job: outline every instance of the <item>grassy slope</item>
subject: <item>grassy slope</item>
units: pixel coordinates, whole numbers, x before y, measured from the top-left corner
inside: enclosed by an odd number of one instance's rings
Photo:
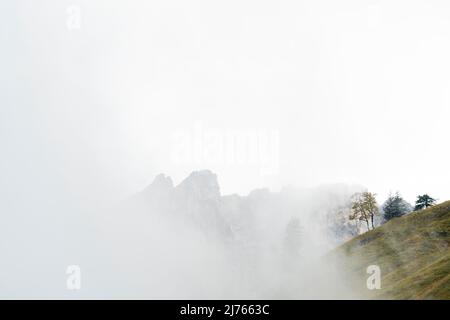
[[[450,200],[433,207],[394,219],[376,229],[354,238],[337,249],[333,254],[341,258],[341,266],[349,281],[354,284],[353,288],[365,298],[398,299],[450,299]],[[380,265],[382,275],[381,290],[367,290],[366,285],[366,280],[368,276],[365,269],[370,265]]]

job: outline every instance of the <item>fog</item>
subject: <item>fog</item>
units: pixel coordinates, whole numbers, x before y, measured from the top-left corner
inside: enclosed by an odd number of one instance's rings
[[[450,6],[444,1],[280,1],[229,1],[225,3],[206,1],[93,1],[19,0],[0,3],[0,177],[0,298],[269,298],[352,297],[332,267],[319,259],[343,240],[341,234],[330,235],[329,215],[345,204],[351,193],[364,187],[378,194],[380,204],[389,191],[399,190],[410,203],[416,195],[426,192],[439,199],[449,198],[450,180],[446,179],[449,102]],[[217,174],[220,191],[216,208],[217,222],[198,217],[194,206],[185,217],[186,198],[175,198],[180,207],[167,209],[142,200],[141,193],[160,172],[171,176],[176,187],[193,172],[207,169]],[[281,249],[287,224],[296,217],[302,227],[303,243],[299,261],[286,262]],[[68,265],[79,265],[82,273],[82,290],[67,290]],[[204,231],[208,223],[220,224],[229,231]],[[235,225],[246,227],[249,239],[234,229]],[[257,244],[257,248],[246,248],[247,240]],[[255,195],[253,189],[270,188]],[[202,214],[210,211],[201,205]],[[244,213],[254,212],[251,219]]]
[[[289,188],[278,193],[257,189],[247,196],[222,196],[219,189],[214,186],[216,176],[209,171],[193,172],[181,185],[167,189],[160,184],[158,177],[148,188],[124,201],[117,202],[114,207],[92,210],[81,209],[72,215],[65,204],[58,211],[64,213],[64,221],[55,214],[43,221],[20,222],[25,228],[6,239],[11,246],[1,248],[5,263],[2,267],[2,298],[167,299],[270,299],[353,298],[357,297],[343,280],[332,262],[323,256],[345,239],[333,231],[340,222],[330,219],[339,207],[347,204],[351,195],[362,187],[329,186],[311,190]],[[81,274],[81,288],[75,291],[68,290],[66,268],[70,265],[80,266]],[[288,225],[294,219],[299,222],[298,229],[290,233]]]

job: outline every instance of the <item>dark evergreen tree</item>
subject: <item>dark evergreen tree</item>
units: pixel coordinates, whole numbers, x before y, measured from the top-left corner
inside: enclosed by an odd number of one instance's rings
[[[416,201],[414,210],[416,211],[419,210],[430,207],[431,206],[436,202],[436,199],[434,199],[428,195],[426,194],[422,195],[420,195],[418,196]]]
[[[302,236],[302,228],[300,222],[298,218],[291,218],[291,219],[287,225],[286,230],[286,232],[284,242],[285,248],[287,252],[288,253],[294,256],[298,256],[300,253],[301,244]]]
[[[393,195],[391,194],[388,198],[384,203],[382,207],[383,211],[383,216],[385,221],[388,221],[394,218],[399,217],[412,211],[412,206],[402,198],[398,192]]]

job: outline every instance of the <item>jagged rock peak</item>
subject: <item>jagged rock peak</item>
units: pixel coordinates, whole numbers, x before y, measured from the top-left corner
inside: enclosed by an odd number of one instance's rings
[[[255,189],[251,191],[250,192],[248,195],[249,198],[255,198],[266,197],[270,196],[271,193],[269,189],[267,188],[258,188],[260,189]]]
[[[176,187],[179,189],[184,189],[197,194],[201,194],[208,198],[220,198],[220,189],[217,178],[217,175],[209,170],[202,170],[200,171],[194,171]]]
[[[164,174],[160,173],[162,174],[158,174],[150,185],[149,188],[154,189],[172,189],[173,187],[173,183],[172,179]]]

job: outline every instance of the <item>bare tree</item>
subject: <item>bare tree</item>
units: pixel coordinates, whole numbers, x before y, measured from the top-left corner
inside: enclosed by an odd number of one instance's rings
[[[374,217],[379,214],[379,209],[375,198],[375,194],[367,191],[360,193],[356,193],[352,198],[352,211],[349,217],[349,219],[353,220],[357,220],[364,221],[367,227],[367,230],[374,229]]]

